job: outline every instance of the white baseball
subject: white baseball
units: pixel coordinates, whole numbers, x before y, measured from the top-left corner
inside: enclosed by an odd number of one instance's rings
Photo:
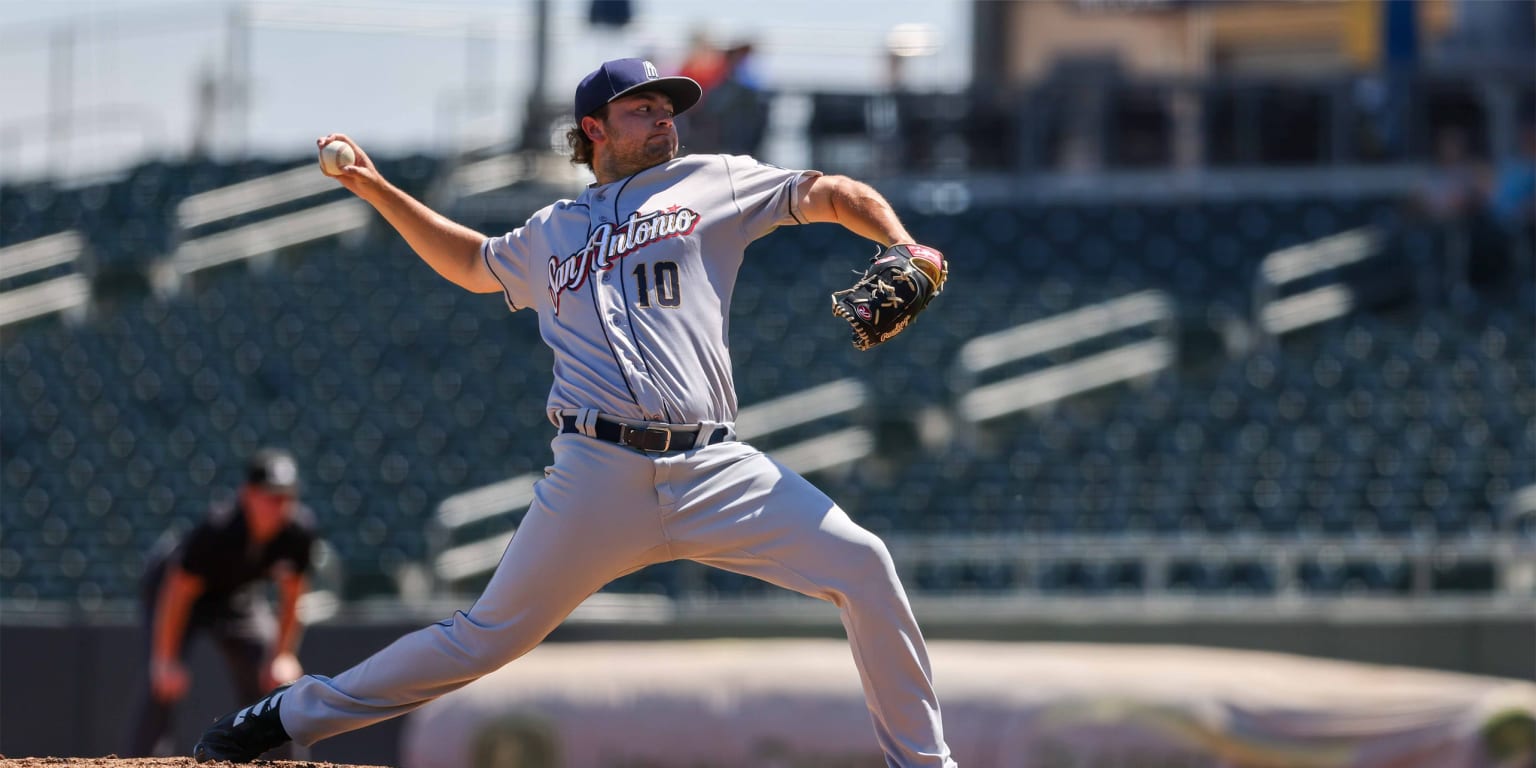
[[[326,174],[334,176],[341,174],[343,168],[354,163],[356,159],[355,153],[351,146],[345,142],[338,140],[327,143],[320,151],[319,160],[321,168]]]

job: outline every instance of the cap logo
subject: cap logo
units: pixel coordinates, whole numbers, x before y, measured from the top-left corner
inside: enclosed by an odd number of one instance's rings
[[[647,79],[656,79],[659,77],[659,73],[655,65],[648,60],[643,62],[644,73]]]

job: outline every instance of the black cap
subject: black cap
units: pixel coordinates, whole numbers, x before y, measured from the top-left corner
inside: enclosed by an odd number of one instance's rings
[[[252,455],[247,464],[246,473],[246,482],[269,492],[296,496],[299,488],[299,481],[297,465],[293,456],[286,451],[274,448],[264,448]]]
[[[680,76],[661,77],[655,65],[649,61],[633,58],[610,60],[584,78],[577,87],[574,100],[574,117],[578,120],[593,113],[606,104],[622,96],[637,92],[655,90],[671,98],[674,114],[681,114],[696,104],[702,96],[702,87],[691,78]]]

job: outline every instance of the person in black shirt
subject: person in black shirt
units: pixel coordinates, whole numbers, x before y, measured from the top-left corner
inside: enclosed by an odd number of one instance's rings
[[[186,665],[190,639],[199,630],[208,630],[218,642],[241,700],[252,700],[303,674],[295,655],[299,631],[297,603],[307,587],[307,574],[316,537],[312,513],[297,501],[299,479],[295,459],[285,451],[264,448],[249,459],[243,484],[234,502],[218,505],[169,551],[150,558],[141,592],[150,647],[147,690],[132,737],[131,756],[153,756],[169,735],[176,705],[185,695],[191,682]],[[276,617],[263,594],[267,581],[275,584],[279,599]]]

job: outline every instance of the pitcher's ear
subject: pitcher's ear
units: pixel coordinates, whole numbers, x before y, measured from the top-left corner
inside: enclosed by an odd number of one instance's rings
[[[590,140],[596,141],[605,138],[604,128],[602,122],[591,116],[582,117],[581,126],[582,130]]]

